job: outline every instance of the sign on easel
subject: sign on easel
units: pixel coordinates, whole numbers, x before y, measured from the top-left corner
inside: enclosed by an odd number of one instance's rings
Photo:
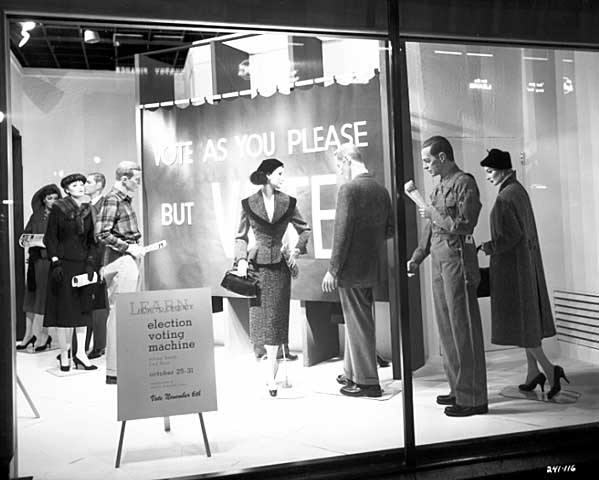
[[[215,411],[217,407],[211,299],[211,291],[207,288],[135,292],[117,295],[117,319],[118,421]]]

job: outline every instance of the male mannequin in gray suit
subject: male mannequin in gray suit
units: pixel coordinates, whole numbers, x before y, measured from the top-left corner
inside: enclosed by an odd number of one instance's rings
[[[357,397],[361,396],[378,397],[382,395],[377,370],[375,331],[375,323],[373,315],[373,287],[379,282],[380,276],[379,256],[385,240],[393,236],[393,214],[389,193],[369,172],[358,148],[351,144],[344,144],[335,153],[338,181],[341,185],[337,197],[333,246],[329,268],[322,281],[322,291],[331,292],[338,287],[346,328],[344,362],[344,374],[337,377],[337,381],[344,386],[340,390],[342,394]]]

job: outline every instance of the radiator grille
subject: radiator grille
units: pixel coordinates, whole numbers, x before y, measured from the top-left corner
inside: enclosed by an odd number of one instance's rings
[[[594,349],[599,350],[599,295],[562,290],[554,290],[554,301],[556,325],[558,340],[569,343]]]

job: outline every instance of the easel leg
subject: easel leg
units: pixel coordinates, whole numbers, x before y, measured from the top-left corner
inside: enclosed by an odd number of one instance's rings
[[[165,432],[170,432],[171,429],[170,424],[170,417],[166,416],[165,418],[164,416],[164,428]]]
[[[115,464],[115,468],[119,468],[121,459],[122,448],[126,423],[126,421],[122,421],[121,431],[120,436],[117,452],[117,455]]]
[[[207,455],[207,457],[211,457],[211,452],[205,427],[205,426],[202,413],[199,413],[199,415],[202,431],[204,442],[205,448]]]
[[[40,415],[33,402],[24,386],[21,381],[18,375],[17,376],[17,382],[18,386],[21,390],[34,414],[35,418],[40,418]]]

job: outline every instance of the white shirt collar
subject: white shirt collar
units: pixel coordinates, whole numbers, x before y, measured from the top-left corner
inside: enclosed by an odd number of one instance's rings
[[[268,216],[269,221],[273,222],[272,221],[274,214],[274,202],[275,196],[274,192],[273,194],[269,199],[262,191],[262,194],[266,211]]]

